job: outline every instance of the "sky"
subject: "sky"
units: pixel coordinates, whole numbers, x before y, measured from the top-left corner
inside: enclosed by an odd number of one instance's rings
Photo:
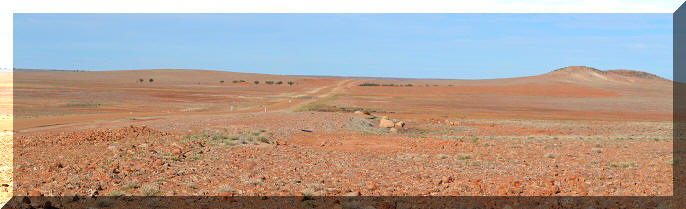
[[[275,74],[467,79],[482,79],[527,76],[545,73],[565,66],[582,65],[603,69],[629,69],[649,72],[672,80],[672,14],[664,13],[648,14],[14,14],[13,43],[13,60],[15,68],[100,70],[155,69],[163,68],[216,70]]]

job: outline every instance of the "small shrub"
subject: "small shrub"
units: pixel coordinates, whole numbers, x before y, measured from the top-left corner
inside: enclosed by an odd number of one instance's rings
[[[407,84],[404,86],[411,87],[414,85],[412,84]]]
[[[374,135],[383,134],[387,134],[389,133],[388,129],[375,126],[374,125],[371,121],[361,118],[355,117],[351,117],[348,122],[348,123],[344,125],[349,130],[361,132],[367,134],[376,134]]]
[[[268,138],[265,136],[259,136],[258,138],[258,142],[259,140],[260,142],[269,144],[270,143],[269,138]]]
[[[142,186],[141,187],[141,192],[143,196],[154,196],[161,195],[161,191],[158,185],[154,184],[146,184]]]
[[[624,162],[619,165],[623,168],[635,168],[639,167],[638,164],[632,161],[628,162]]]
[[[274,81],[265,81],[265,83],[270,85],[274,84]]]
[[[110,196],[114,196],[116,197],[123,196],[127,195],[122,191],[118,190],[114,190],[110,192],[109,195]]]
[[[219,84],[224,84],[225,81],[223,80],[218,81],[221,83]]]
[[[144,81],[143,77],[142,79],[141,77],[138,81],[141,83],[145,82]]]
[[[245,181],[245,183],[252,186],[256,186],[261,185],[263,184],[261,179],[255,178],[253,179],[249,179]]]
[[[467,160],[472,158],[473,157],[469,154],[459,154],[458,157],[460,160]]]
[[[154,80],[155,79],[151,78],[149,80],[150,83],[154,82]]]
[[[232,83],[238,83],[240,81],[237,80],[233,80]]]
[[[551,159],[556,157],[556,155],[552,153],[549,153],[545,155],[547,158],[551,158]]]
[[[275,83],[278,84],[280,85],[284,83],[282,81],[278,81],[278,82]]]
[[[225,184],[226,185],[222,185],[218,188],[217,192],[220,194],[226,193],[229,192],[234,193],[235,191],[236,190],[232,189],[231,185]]]
[[[376,83],[363,83],[361,84],[357,85],[359,86],[380,86],[380,84]]]
[[[301,192],[304,198],[304,199],[309,200],[313,197],[316,196],[318,196],[317,192],[313,189],[311,188],[307,188],[305,189]]]
[[[259,81],[254,81],[254,84],[259,84],[261,82]]]
[[[288,81],[288,85],[293,85],[295,83],[292,81]]]
[[[314,111],[317,112],[333,112],[337,111],[337,108],[329,105],[318,103],[310,103],[298,109],[298,112]]]
[[[592,148],[592,152],[598,153],[602,153],[602,149],[600,148]]]

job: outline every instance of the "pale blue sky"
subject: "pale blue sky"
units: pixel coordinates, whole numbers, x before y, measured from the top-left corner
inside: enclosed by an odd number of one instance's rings
[[[666,14],[14,14],[14,67],[21,68],[104,70],[166,68],[204,69],[277,74],[401,77],[476,79],[536,75],[569,65],[585,65],[603,69],[633,69],[649,72],[672,79],[672,14]]]

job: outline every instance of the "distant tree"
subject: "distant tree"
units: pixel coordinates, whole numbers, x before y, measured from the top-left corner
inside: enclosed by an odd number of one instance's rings
[[[405,86],[410,87],[414,86],[412,85],[414,84],[408,84]]]
[[[264,83],[269,84],[271,84],[269,85],[274,84],[274,81],[267,81]]]
[[[224,82],[224,80],[220,80],[220,83],[223,84]]]
[[[284,83],[282,81],[278,81],[277,83],[276,81],[276,84],[280,84],[279,85]]]
[[[139,78],[138,82],[139,81],[141,83],[145,82],[144,81],[144,79],[143,78]]]
[[[295,83],[293,81],[289,81],[287,82],[289,85],[293,85]]]
[[[254,84],[259,84],[261,82],[257,81],[254,81]]]
[[[154,80],[155,79],[151,78],[149,80],[150,83],[154,82]]]

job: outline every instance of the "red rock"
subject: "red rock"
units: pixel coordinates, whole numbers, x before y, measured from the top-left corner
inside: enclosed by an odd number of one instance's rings
[[[36,190],[33,190],[29,192],[28,195],[29,196],[42,196],[41,192]]]

